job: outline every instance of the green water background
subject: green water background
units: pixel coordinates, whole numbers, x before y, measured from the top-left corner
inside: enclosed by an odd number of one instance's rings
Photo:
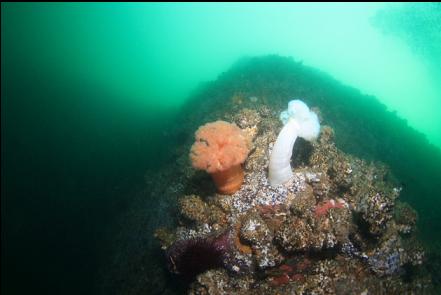
[[[364,93],[375,95],[389,108],[426,136],[434,145],[441,146],[441,63],[441,10],[439,4],[157,4],[86,3],[64,4],[23,4],[2,3],[1,27],[2,125],[2,283],[2,291],[12,294],[33,288],[38,293],[56,293],[68,284],[73,292],[88,292],[94,284],[102,235],[109,223],[127,208],[132,193],[142,186],[144,172],[162,164],[166,154],[171,125],[192,91],[201,82],[214,79],[240,57],[267,54],[277,54],[289,56],[329,73],[339,80],[360,89]]]

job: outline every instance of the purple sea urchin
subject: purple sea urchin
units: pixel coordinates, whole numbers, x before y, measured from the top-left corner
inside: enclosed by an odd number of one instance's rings
[[[181,276],[186,279],[192,279],[198,274],[207,270],[223,266],[223,262],[231,246],[229,237],[230,231],[226,231],[223,233],[216,236],[202,237],[176,241],[173,245],[170,246],[166,253],[167,260],[170,271]]]

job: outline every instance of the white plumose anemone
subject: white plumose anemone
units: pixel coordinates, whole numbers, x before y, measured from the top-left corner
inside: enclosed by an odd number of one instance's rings
[[[272,186],[276,186],[285,183],[292,178],[293,174],[290,164],[291,157],[294,144],[298,136],[310,141],[317,138],[320,130],[320,125],[317,115],[309,109],[307,105],[302,100],[293,100],[288,103],[288,109],[284,111],[280,114],[280,118],[284,124],[284,126],[280,132],[274,145],[271,153],[269,165],[269,181]]]

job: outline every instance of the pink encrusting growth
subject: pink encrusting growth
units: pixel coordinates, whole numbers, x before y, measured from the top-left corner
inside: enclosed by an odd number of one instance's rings
[[[309,271],[312,264],[308,258],[303,258],[302,260],[298,260],[290,265],[286,264],[280,265],[275,271],[275,276],[270,277],[270,284],[274,286],[280,286],[285,285],[292,281],[296,282],[305,281],[305,274]]]
[[[275,286],[279,286],[284,285],[290,282],[290,276],[287,274],[285,273],[279,276],[275,277],[273,277],[270,282],[270,283]]]
[[[334,199],[330,199],[323,203],[317,205],[315,209],[315,216],[318,217],[322,216],[327,214],[328,210],[332,209],[333,208],[344,208],[348,205],[347,204],[344,200],[340,199],[339,198],[336,202]]]

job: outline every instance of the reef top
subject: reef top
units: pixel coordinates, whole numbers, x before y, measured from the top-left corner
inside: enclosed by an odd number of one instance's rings
[[[244,164],[245,177],[242,187],[232,195],[220,195],[211,187],[204,184],[208,179],[192,169],[186,170],[190,189],[179,198],[180,224],[176,229],[158,229],[156,235],[165,251],[170,271],[190,281],[188,294],[347,294],[348,289],[353,294],[377,294],[382,291],[388,294],[417,293],[425,292],[431,288],[430,278],[413,271],[424,264],[424,251],[415,236],[416,212],[408,205],[398,200],[401,188],[390,180],[390,171],[380,163],[369,163],[341,152],[334,144],[334,131],[328,126],[323,127],[317,140],[310,142],[300,140],[293,149],[293,176],[287,184],[271,187],[268,181],[267,172],[271,151],[281,124],[267,107],[256,103],[259,99],[252,99],[253,107],[240,109],[236,114],[225,114],[227,121],[233,122],[242,129],[252,144],[250,153]],[[238,99],[232,96],[232,104]]]

